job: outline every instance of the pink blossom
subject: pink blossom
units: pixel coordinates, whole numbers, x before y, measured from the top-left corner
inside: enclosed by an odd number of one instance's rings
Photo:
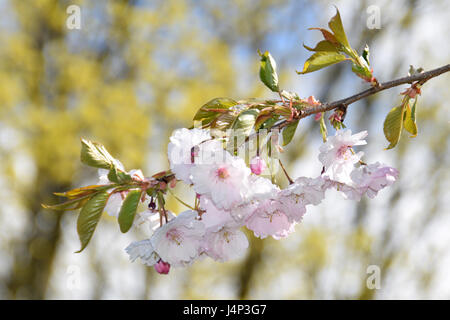
[[[207,231],[218,231],[226,225],[231,226],[237,226],[237,222],[233,219],[228,211],[218,209],[212,202],[211,200],[205,197],[201,197],[200,202],[200,208],[205,211],[201,216],[201,221],[204,225]]]
[[[251,186],[247,191],[246,198],[246,202],[250,201],[254,201],[277,197],[276,196],[280,190],[278,186],[274,184],[269,179],[259,176],[255,176],[253,175],[249,177],[249,185]]]
[[[366,193],[369,198],[374,198],[380,190],[384,188],[393,184],[398,178],[398,170],[389,166],[385,166],[378,162],[371,164],[362,166],[352,172],[351,176],[355,186],[361,193]]]
[[[207,164],[193,167],[191,171],[194,190],[199,194],[204,195],[212,200],[215,206],[220,209],[229,209],[241,203],[244,199],[249,187],[249,182],[250,170],[241,158],[231,156],[228,152],[226,152],[225,161],[211,164]]]
[[[302,199],[298,195],[294,194],[283,196],[281,192],[279,196],[275,201],[274,205],[279,211],[284,213],[288,218],[291,223],[294,222],[300,223],[303,217],[306,212],[306,208],[304,203]]]
[[[260,175],[266,168],[267,167],[265,161],[261,157],[257,156],[256,156],[254,157],[253,157],[250,163],[250,168],[253,174]]]
[[[205,228],[202,222],[196,220],[197,212],[190,210],[178,214],[178,216],[156,230],[151,239],[152,246],[161,258],[161,259],[174,266],[190,264],[198,256],[198,252],[202,238],[205,232]]]
[[[255,236],[262,238],[266,238],[267,236],[271,236],[276,239],[285,237],[294,230],[294,223],[291,223],[289,217],[285,213],[281,211],[275,200],[264,200],[259,205],[252,215],[249,216],[246,223],[246,227],[254,232]]]
[[[232,217],[236,222],[236,223],[243,224],[250,215],[255,211],[258,206],[260,201],[267,199],[272,199],[276,198],[280,189],[268,179],[260,176],[251,175],[249,178],[249,185],[252,186],[248,188],[246,193],[245,198],[242,203],[230,209],[229,212]]]
[[[319,205],[324,198],[326,189],[324,187],[325,180],[320,176],[316,178],[300,177],[295,180],[293,184],[289,185],[283,192],[285,195],[293,193],[299,197],[304,205],[312,204],[313,205]]]
[[[253,214],[253,213],[256,209],[258,206],[259,202],[257,201],[250,201],[234,207],[228,211],[230,215],[238,225],[244,225],[248,217]]]
[[[160,274],[168,274],[170,270],[170,264],[165,262],[164,261],[160,259],[154,266],[154,269]]]
[[[363,165],[353,170],[351,174],[352,181],[347,184],[336,182],[329,183],[329,186],[334,188],[343,193],[344,198],[349,200],[360,201],[361,197],[365,194],[370,198],[374,198],[380,190],[393,184],[398,179],[398,170],[389,166],[385,166],[377,162],[369,165]]]
[[[224,227],[219,230],[214,232],[206,232],[203,243],[203,249],[206,254],[213,259],[221,262],[238,259],[244,255],[246,250],[248,247],[248,241],[244,233],[240,229],[228,227]]]
[[[331,180],[343,183],[350,183],[351,181],[350,174],[354,168],[354,164],[359,161],[363,154],[362,152],[354,154],[351,149],[353,146],[366,144],[366,141],[361,139],[367,136],[367,132],[363,131],[351,136],[351,132],[348,128],[343,130],[337,130],[335,136],[329,137],[326,142],[320,148],[319,160],[321,161],[325,169],[323,176],[327,176]]]

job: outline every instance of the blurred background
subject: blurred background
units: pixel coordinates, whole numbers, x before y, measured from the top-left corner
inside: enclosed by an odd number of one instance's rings
[[[335,12],[334,4],[338,7],[351,44],[360,53],[366,43],[371,47],[371,61],[375,75],[381,82],[406,75],[410,64],[427,70],[449,63],[450,5],[449,1],[391,1],[235,0],[231,1],[183,0],[114,1],[0,0],[0,299],[385,299],[450,298],[450,242],[449,101],[449,74],[430,80],[424,87],[418,105],[419,136],[411,140],[405,134],[396,149],[387,151],[382,129],[384,116],[401,100],[399,94],[405,87],[394,88],[351,105],[345,123],[354,132],[369,130],[368,145],[363,148],[366,162],[382,161],[400,170],[400,179],[394,186],[380,192],[376,199],[351,202],[330,191],[322,204],[309,210],[294,234],[285,240],[259,239],[249,235],[250,249],[243,260],[227,263],[202,260],[188,268],[172,269],[169,275],[161,276],[138,262],[130,263],[124,249],[131,241],[145,239],[145,229],[122,235],[115,220],[104,217],[87,249],[80,254],[73,253],[80,248],[76,231],[76,212],[61,213],[42,209],[40,204],[60,201],[51,193],[95,183],[97,172],[79,162],[80,136],[102,142],[128,169],[141,168],[149,176],[168,167],[166,155],[168,138],[175,128],[190,126],[193,115],[200,106],[212,98],[224,96],[239,99],[251,97],[274,98],[258,79],[258,49],[270,51],[278,63],[281,87],[305,97],[313,95],[322,101],[338,100],[368,87],[350,72],[350,66],[343,63],[312,74],[297,76],[309,54],[301,44],[313,45],[322,38],[318,31],[307,31],[307,27],[324,27]],[[317,157],[321,139],[318,124],[311,119],[304,119],[283,157],[291,176],[316,176],[321,170]],[[77,4],[81,10],[81,29],[66,28],[67,6]],[[366,284],[372,264],[380,268],[380,289],[370,290]],[[366,21],[379,9],[381,28],[369,29]],[[178,212],[185,209],[169,199],[169,207]]]

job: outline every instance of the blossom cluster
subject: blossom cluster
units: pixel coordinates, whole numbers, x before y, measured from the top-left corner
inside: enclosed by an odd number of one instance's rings
[[[197,128],[189,129],[184,128],[173,131],[168,148],[168,156],[171,170],[177,179],[193,187],[197,196],[196,207],[176,215],[167,210],[165,224],[154,207],[142,213],[136,218],[135,223],[150,222],[151,237],[145,240],[131,243],[126,249],[132,262],[139,258],[144,265],[153,266],[160,274],[167,274],[172,266],[186,266],[203,257],[208,257],[221,262],[236,259],[244,255],[249,242],[242,229],[244,226],[260,238],[272,237],[278,239],[286,237],[293,232],[296,224],[300,223],[309,205],[319,205],[324,198],[327,189],[334,188],[342,193],[346,199],[359,201],[363,195],[373,198],[381,189],[394,183],[398,177],[398,170],[380,163],[366,164],[361,161],[362,152],[355,153],[352,147],[366,144],[364,138],[368,135],[365,131],[352,135],[349,129],[339,130],[320,147],[319,159],[323,166],[323,172],[316,177],[298,177],[284,190],[260,174],[266,169],[266,162],[258,156],[253,158],[248,166],[242,158],[235,156],[223,148],[222,142],[213,138],[207,130]],[[107,208],[108,213],[115,215],[117,211],[113,208]],[[116,207],[120,207],[121,197],[115,203]],[[140,172],[133,172],[138,177],[142,176]]]

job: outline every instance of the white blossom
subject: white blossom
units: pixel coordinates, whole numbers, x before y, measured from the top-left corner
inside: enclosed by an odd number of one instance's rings
[[[246,250],[248,247],[248,242],[247,238],[244,233],[240,230],[236,228],[227,227],[223,227],[217,231],[213,232],[206,232],[202,246],[204,251],[207,255],[213,259],[221,262],[238,259],[244,255]]]
[[[181,266],[189,264],[198,256],[201,241],[205,231],[204,225],[196,219],[197,215],[197,212],[190,210],[178,214],[178,216],[156,230],[151,238],[151,242],[155,250],[164,262],[170,263],[173,266]]]
[[[160,258],[158,254],[154,250],[152,245],[150,239],[142,240],[143,241],[132,242],[125,250],[128,254],[132,263],[139,257],[142,263],[148,266],[152,266],[158,262]]]
[[[295,223],[291,222],[287,214],[281,210],[281,208],[277,205],[275,200],[263,200],[258,206],[254,212],[247,218],[246,227],[254,232],[255,236],[262,238],[265,238],[271,236],[276,239],[286,237],[289,233],[293,232]]]
[[[197,128],[189,129],[184,128],[175,130],[170,138],[170,142],[168,146],[168,157],[170,165],[170,168],[177,178],[189,184],[191,183],[190,174],[190,170],[193,165],[192,157],[194,157],[193,149],[201,143],[212,138],[210,137],[209,131]]]
[[[319,205],[325,196],[325,191],[324,186],[325,180],[320,176],[316,178],[300,177],[295,180],[293,184],[289,185],[283,192],[285,194],[289,194],[291,193],[297,195],[302,201],[304,205],[312,204],[313,205]]]
[[[351,135],[351,130],[347,129],[337,130],[335,136],[328,137],[327,142],[323,144],[320,148],[319,160],[321,161],[325,169],[323,176],[328,176],[331,180],[343,183],[348,183],[351,181],[350,174],[354,168],[354,164],[358,162],[364,153],[362,152],[355,153],[350,149],[354,146],[366,144],[366,140],[361,140],[367,136],[367,131],[363,131],[357,134]]]
[[[203,195],[211,199],[216,207],[220,209],[229,209],[239,204],[244,200],[249,188],[249,184],[250,170],[241,158],[231,156],[228,152],[224,151],[228,154],[225,161],[211,164],[207,164],[199,166],[195,166],[191,169],[192,179],[194,189],[198,194]]]

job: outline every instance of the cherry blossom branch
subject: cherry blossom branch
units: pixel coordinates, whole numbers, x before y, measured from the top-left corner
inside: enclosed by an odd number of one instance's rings
[[[345,108],[349,105],[357,101],[377,93],[381,91],[395,87],[404,84],[417,82],[418,84],[422,85],[428,80],[450,71],[450,64],[428,71],[397,79],[379,84],[378,86],[374,86],[366,90],[346,98],[328,103],[324,103],[318,106],[302,109],[300,114],[298,115],[297,119],[301,119],[314,114],[329,111],[341,107]],[[290,121],[284,120],[271,127],[280,129],[289,124]]]

